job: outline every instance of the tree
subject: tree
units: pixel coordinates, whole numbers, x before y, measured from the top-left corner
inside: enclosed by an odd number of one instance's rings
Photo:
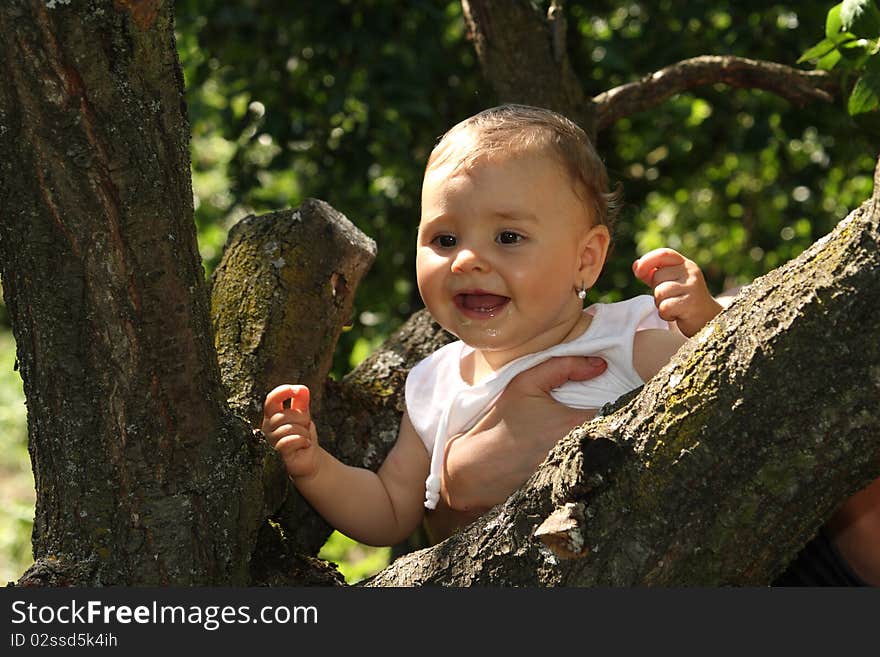
[[[266,362],[295,363],[302,378],[323,382],[331,365],[327,355],[349,313],[356,284],[373,255],[373,245],[322,202],[241,223],[233,233],[211,287],[214,332],[193,229],[186,115],[169,5],[153,0],[84,7],[15,0],[0,10],[4,60],[11,71],[0,84],[0,136],[4,219],[0,234],[3,281],[28,402],[29,438],[38,491],[34,539],[36,563],[21,580],[29,584],[226,584],[338,582],[332,571],[311,557],[328,531],[288,485],[277,458],[248,428],[261,393],[290,371],[266,370]],[[563,440],[528,484],[506,504],[441,546],[406,557],[376,578],[375,583],[752,583],[768,581],[842,498],[879,474],[876,405],[878,359],[876,318],[869,304],[877,287],[878,217],[873,198],[796,261],[758,282],[632,401]],[[417,314],[388,344],[342,382],[324,387],[320,411],[322,437],[346,460],[375,467],[395,435],[405,369],[445,338],[424,314]],[[295,336],[314,319],[316,304],[328,310],[321,330],[296,344],[278,332],[280,312]],[[531,29],[552,53],[552,35],[539,14],[530,13]],[[778,381],[792,371],[798,374],[781,396]],[[801,76],[827,89],[829,76]],[[845,367],[826,368],[844,352]]]

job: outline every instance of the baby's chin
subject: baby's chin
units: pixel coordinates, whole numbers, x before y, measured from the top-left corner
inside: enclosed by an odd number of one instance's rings
[[[470,331],[456,336],[468,346],[483,353],[492,354],[499,354],[516,349],[517,345],[512,343],[504,333],[503,329],[495,328],[485,328],[478,331]]]

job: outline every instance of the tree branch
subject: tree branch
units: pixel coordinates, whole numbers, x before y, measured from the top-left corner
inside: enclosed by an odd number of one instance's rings
[[[719,83],[741,88],[761,89],[776,94],[798,106],[817,101],[831,102],[839,92],[839,86],[832,76],[824,71],[805,71],[776,63],[729,56],[702,56],[685,60],[659,70],[644,77],[638,81],[619,86],[598,95],[593,99],[597,113],[597,131],[603,130],[622,118],[653,108],[673,95],[699,87]]]

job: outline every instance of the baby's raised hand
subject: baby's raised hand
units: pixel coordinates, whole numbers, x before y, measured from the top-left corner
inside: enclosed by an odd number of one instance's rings
[[[310,391],[305,385],[281,385],[272,390],[267,396],[264,405],[264,415],[261,429],[270,444],[281,456],[284,461],[288,474],[293,477],[302,477],[314,475],[318,467],[318,444],[315,426],[310,417]],[[290,408],[284,408],[284,403],[290,399]]]
[[[633,263],[633,271],[637,278],[653,288],[653,295],[660,317],[667,321],[675,321],[680,331],[687,337],[691,337],[720,312],[722,307],[712,296],[707,287],[701,270],[695,263],[674,250],[667,248],[659,248],[647,253]]]

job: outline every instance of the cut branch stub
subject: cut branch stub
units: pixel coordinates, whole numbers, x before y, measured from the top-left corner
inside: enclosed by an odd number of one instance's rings
[[[220,265],[213,275],[211,305],[216,350],[230,405],[253,426],[259,426],[266,392],[283,383],[305,384],[311,389],[311,412],[317,424],[322,445],[336,455],[334,432],[324,429],[321,408],[335,346],[344,325],[350,320],[356,288],[376,256],[375,242],[363,234],[347,218],[323,201],[308,198],[298,209],[246,217],[231,230]],[[288,481],[279,458],[270,456],[264,463],[263,480],[267,512],[279,522],[263,528],[255,559],[267,562],[258,564],[254,575],[261,583],[273,579],[265,573],[292,572],[293,562],[283,555],[316,553],[331,532],[329,526],[306,504]]]
[[[343,327],[350,319],[355,289],[375,258],[376,243],[360,231],[345,217],[323,201],[308,199],[297,209],[244,218],[231,230],[222,260],[213,277],[211,304],[215,343],[224,383],[229,391],[229,402],[238,413],[254,426],[259,425],[263,401],[267,392],[283,382],[309,385],[312,395],[312,414],[319,414],[324,384],[329,372],[336,343]]]

